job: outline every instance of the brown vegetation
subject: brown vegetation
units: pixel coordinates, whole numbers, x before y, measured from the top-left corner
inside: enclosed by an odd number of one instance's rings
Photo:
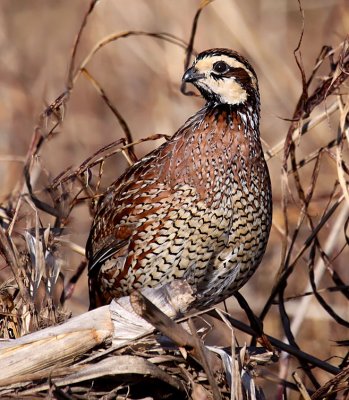
[[[0,338],[0,359],[8,350],[8,341],[64,321],[87,310],[87,285],[83,250],[95,202],[106,186],[130,164],[160,143],[197,110],[202,100],[180,94],[180,79],[193,44],[193,51],[213,47],[231,47],[248,56],[258,73],[262,98],[262,136],[273,182],[274,215],[272,232],[267,253],[259,270],[242,292],[252,310],[264,325],[254,318],[241,297],[225,302],[229,314],[214,310],[194,318],[187,343],[171,337],[177,347],[169,346],[151,334],[117,350],[104,346],[79,353],[79,357],[17,380],[1,381],[0,396],[71,398],[128,398],[152,396],[159,398],[185,398],[186,393],[197,399],[211,396],[229,398],[231,390],[223,367],[216,386],[210,375],[214,374],[198,336],[203,336],[206,345],[232,347],[236,361],[233,365],[233,398],[240,399],[249,385],[259,384],[267,398],[339,399],[348,397],[348,376],[349,276],[347,267],[349,206],[348,177],[349,108],[347,82],[349,70],[349,11],[345,1],[303,1],[301,10],[297,1],[257,1],[235,2],[224,0],[201,2],[146,0],[107,2],[84,1],[47,3],[42,0],[27,2],[8,0],[0,4],[2,63],[0,68],[2,100],[0,115],[1,139],[0,171],[2,177],[0,191]],[[114,366],[113,380],[108,373],[112,363],[135,366],[134,372],[125,376]],[[168,335],[156,321],[150,321],[162,333]],[[14,341],[19,350],[25,344]],[[262,346],[256,348],[256,337]],[[257,399],[263,395],[256,389]],[[282,351],[277,363],[275,356]]]

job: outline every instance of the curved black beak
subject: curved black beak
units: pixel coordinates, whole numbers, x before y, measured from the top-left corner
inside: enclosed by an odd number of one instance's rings
[[[192,83],[203,77],[204,75],[203,73],[199,73],[195,66],[192,66],[185,72],[182,78],[182,81],[185,82]]]

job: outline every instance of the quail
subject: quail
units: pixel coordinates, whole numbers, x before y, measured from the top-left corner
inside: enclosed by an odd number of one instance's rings
[[[270,231],[272,214],[272,196],[269,174],[262,148],[259,134],[260,102],[257,76],[249,62],[234,50],[215,48],[200,53],[183,76],[183,81],[195,85],[206,102],[205,106],[186,121],[182,127],[166,142],[135,163],[109,187],[99,201],[86,248],[89,265],[90,309],[107,304],[114,298],[130,294],[133,290],[162,285],[181,278],[186,279],[196,292],[195,307],[201,309],[226,299],[245,284],[259,265],[265,251]]]

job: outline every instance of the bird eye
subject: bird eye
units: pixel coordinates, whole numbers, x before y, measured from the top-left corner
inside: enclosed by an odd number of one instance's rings
[[[223,61],[219,61],[215,63],[214,62],[213,69],[214,72],[222,74],[222,73],[227,72],[227,71],[229,68],[228,64]]]

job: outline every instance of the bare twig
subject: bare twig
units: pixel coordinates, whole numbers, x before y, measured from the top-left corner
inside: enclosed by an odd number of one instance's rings
[[[303,400],[311,400],[309,395],[302,381],[296,371],[292,375],[302,396]]]
[[[269,335],[266,335],[271,344],[280,350],[283,350],[299,359],[301,359],[323,370],[335,375],[340,371],[340,369],[311,355],[306,353],[291,346]],[[252,336],[256,335],[252,328],[242,322],[235,319],[228,314],[225,313],[225,316],[234,327]],[[210,311],[205,311],[209,314],[215,317],[216,312],[214,308]]]
[[[130,294],[130,300],[133,308],[137,315],[143,318],[150,323],[157,329],[172,340],[173,340],[176,345],[187,349],[190,354],[201,364],[200,353],[202,352],[197,347],[197,343],[194,338],[179,325],[171,319],[160,310],[144,296],[139,292],[136,291]],[[206,350],[205,351],[206,356],[214,371],[221,369],[221,364],[216,355]]]

